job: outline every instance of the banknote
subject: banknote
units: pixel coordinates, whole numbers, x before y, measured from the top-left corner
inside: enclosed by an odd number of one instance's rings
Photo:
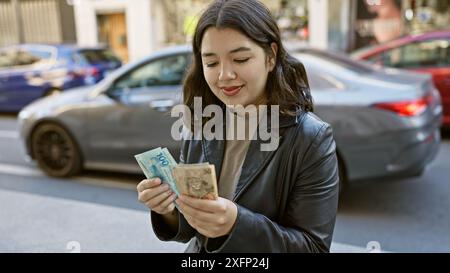
[[[218,198],[218,193],[215,169],[214,165],[207,163],[202,163],[198,164],[182,164],[178,165],[173,168],[173,175],[175,179],[178,189],[181,194],[185,194],[194,197],[204,199],[209,199],[213,200]]]
[[[186,194],[197,198],[208,199],[218,199],[218,193],[216,175],[214,165],[209,164],[208,162],[195,164],[177,164],[177,163],[170,153],[167,148],[159,147],[134,156],[147,178],[149,179],[159,177],[163,183],[168,184],[172,191],[178,196],[181,194]]]
[[[174,167],[178,165],[166,147],[162,149],[160,147],[134,156],[135,157],[139,165],[148,179],[159,177],[163,183],[168,184],[172,191],[178,196],[180,195],[179,191],[176,184],[172,171]]]

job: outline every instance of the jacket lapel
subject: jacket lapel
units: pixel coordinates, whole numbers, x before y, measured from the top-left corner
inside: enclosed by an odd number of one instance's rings
[[[259,138],[255,140],[251,140],[246,155],[239,180],[235,192],[233,200],[236,201],[250,184],[254,181],[256,177],[267,164],[276,152],[278,150],[268,151],[261,151],[261,144],[270,143],[270,140],[264,141]],[[219,178],[223,162],[226,140],[219,140],[215,139],[207,141],[203,139],[202,142],[202,148],[206,161],[215,166],[217,180]],[[283,138],[282,133],[284,128],[291,126],[297,123],[299,117],[280,117],[279,124],[280,133],[279,146],[282,145]],[[268,128],[270,128],[270,119],[268,119]],[[224,127],[224,133],[227,131]]]
[[[236,201],[241,195],[244,191],[255,179],[255,178],[264,167],[270,160],[276,151],[261,151],[260,146],[264,143],[260,140],[252,140],[249,145],[245,159],[243,164],[241,173],[235,192],[233,200]],[[280,136],[280,145],[282,140]]]
[[[222,163],[224,155],[225,145],[225,140],[220,140],[214,139],[209,141],[203,140],[202,141],[202,150],[204,151],[204,155],[207,162],[214,165],[217,179],[219,179],[219,178],[221,171]]]
[[[270,151],[262,151],[261,145],[266,143],[270,143],[270,139],[266,141],[264,141],[259,138],[255,139],[257,140],[252,140],[249,147],[243,164],[241,173],[234,196],[233,201],[237,201],[242,194],[244,193],[246,188],[253,182],[257,176],[264,168],[275,154],[278,148],[274,150]],[[297,117],[280,117],[279,124],[279,142],[278,147],[282,145],[283,139],[283,133],[285,128],[293,125],[297,123]],[[270,128],[270,119],[268,119],[268,128]],[[259,131],[259,125],[258,128]]]

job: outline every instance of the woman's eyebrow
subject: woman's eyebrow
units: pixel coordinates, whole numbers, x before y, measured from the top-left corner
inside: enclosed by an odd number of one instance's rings
[[[244,51],[251,51],[251,49],[247,47],[240,47],[236,49],[230,51],[229,53],[234,53]]]
[[[247,47],[241,47],[234,49],[228,52],[231,53],[235,53],[243,51],[251,51],[251,49]],[[202,54],[202,57],[206,57],[217,56],[217,54],[208,52],[206,52]]]
[[[217,56],[217,54],[213,53],[208,53],[210,52],[206,53],[202,53],[202,57],[206,57]]]

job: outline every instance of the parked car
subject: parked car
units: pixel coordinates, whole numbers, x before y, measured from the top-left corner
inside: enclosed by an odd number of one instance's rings
[[[133,155],[161,146],[168,147],[175,155],[179,150],[179,143],[171,138],[171,126],[176,119],[167,114],[173,105],[181,103],[181,83],[191,57],[190,47],[175,47],[156,53],[145,59],[123,67],[96,85],[68,92],[55,99],[44,98],[26,107],[19,114],[20,133],[26,152],[48,174],[54,176],[66,176],[78,173],[83,167],[89,168],[142,173]],[[305,64],[316,108],[316,114],[332,125],[336,142],[342,179],[355,180],[385,176],[404,176],[419,175],[437,153],[440,141],[439,127],[442,117],[442,109],[438,92],[433,84],[430,76],[399,71],[387,71],[357,62],[347,58],[315,50],[295,51],[295,56]]]
[[[121,62],[111,51],[106,48],[100,47],[80,47],[72,45],[31,45],[26,45],[12,46],[0,49],[0,111],[18,111],[26,105],[36,99],[45,96],[57,94],[64,90],[75,87],[94,84],[101,80],[108,72],[121,66]]]
[[[443,126],[450,129],[450,30],[445,31],[440,31],[432,32],[416,35],[409,35],[389,42],[384,44],[364,48],[354,52],[351,56],[356,59],[369,61],[380,66],[391,67],[410,70],[423,73],[428,73],[432,75],[434,82],[441,95],[444,111]]]

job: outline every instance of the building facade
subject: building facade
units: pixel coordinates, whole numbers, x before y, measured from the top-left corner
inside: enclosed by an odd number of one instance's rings
[[[151,3],[157,1],[143,0],[135,0],[131,1],[123,0],[74,0],[73,4],[75,12],[75,16],[78,44],[82,46],[95,46],[101,44],[108,44],[118,56],[125,61],[137,59],[146,55],[155,48],[159,38],[157,28],[158,22],[163,21],[158,16],[162,13]]]
[[[76,38],[75,25],[73,7],[63,0],[0,0],[0,46],[4,46],[23,43],[76,43]]]
[[[349,52],[359,48],[385,42],[407,34],[421,33],[434,30],[450,29],[450,1],[446,0],[308,0],[310,39],[310,45],[318,48]]]
[[[132,61],[143,57],[158,49],[169,45],[186,43],[190,41],[196,21],[200,13],[210,1],[204,0],[178,0],[172,1],[162,0],[73,0],[78,41],[79,45],[95,45],[104,43],[109,45],[115,53],[125,61]]]
[[[403,35],[419,33],[441,29],[450,29],[450,1],[445,0],[366,0],[358,3],[356,11],[355,30],[352,48],[357,48],[373,44],[383,43]]]
[[[157,49],[170,45],[187,43],[191,41],[198,18],[212,0],[72,0],[75,11],[75,17],[78,41],[79,45],[95,45],[103,43],[108,44],[125,61],[139,59]],[[301,27],[305,30],[304,22],[300,22],[296,18],[306,19],[306,10],[301,8],[307,0],[262,0],[278,17],[280,23],[284,22],[285,26],[282,30],[288,38],[292,38]]]
[[[137,60],[160,48],[170,45],[190,42],[199,16],[212,0],[0,0],[0,46],[22,43],[69,43],[76,42],[80,45],[89,46],[103,44],[109,45],[124,61]],[[284,41],[309,45],[318,48],[347,52],[369,45],[384,42],[405,34],[422,32],[450,27],[450,1],[446,0],[261,0],[269,7],[277,21]]]

